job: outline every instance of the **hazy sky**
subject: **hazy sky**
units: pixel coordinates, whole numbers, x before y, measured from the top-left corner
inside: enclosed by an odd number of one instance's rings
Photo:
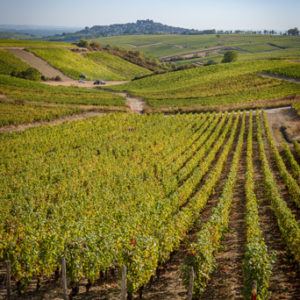
[[[203,29],[215,28],[216,29],[266,29],[285,30],[294,27],[300,28],[300,0],[179,0],[76,0],[0,0],[0,24],[21,24],[67,26],[71,26],[80,27],[98,25],[106,25],[120,23],[134,22],[139,19],[151,19],[155,21],[170,25],[188,28]]]

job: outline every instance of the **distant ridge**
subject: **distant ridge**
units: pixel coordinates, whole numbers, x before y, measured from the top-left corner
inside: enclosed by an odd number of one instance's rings
[[[100,37],[114,36],[121,35],[129,35],[162,34],[184,34],[188,35],[195,34],[205,34],[216,33],[215,29],[209,30],[200,31],[193,29],[188,29],[177,27],[170,26],[155,22],[151,20],[147,19],[148,20],[139,20],[134,23],[118,24],[108,25],[104,26],[96,25],[90,28],[88,27],[82,30],[78,31],[74,33],[70,33],[59,35],[52,36],[45,39],[51,41],[55,41],[74,42],[80,39],[94,39]]]

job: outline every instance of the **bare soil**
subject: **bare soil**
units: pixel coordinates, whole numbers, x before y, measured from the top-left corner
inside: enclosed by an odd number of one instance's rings
[[[269,126],[275,143],[278,146],[280,146],[282,140],[286,140],[287,142],[291,143],[295,140],[300,141],[300,118],[294,108],[290,107],[283,107],[285,108],[269,109],[265,110]]]

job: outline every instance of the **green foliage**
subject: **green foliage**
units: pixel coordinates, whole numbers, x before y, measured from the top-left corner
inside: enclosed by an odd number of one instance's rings
[[[298,37],[288,36],[269,35],[225,34],[220,34],[218,38],[216,35],[208,35],[138,35],[111,37],[105,37],[96,39],[103,45],[119,46],[131,50],[137,50],[142,51],[146,54],[162,58],[178,56],[190,53],[198,54],[201,50],[206,52],[209,48],[221,51],[226,51],[225,49],[231,48],[246,50],[243,52],[239,52],[239,60],[245,55],[252,60],[257,55],[262,58],[271,57],[279,55],[288,56],[285,52],[291,50],[294,48],[298,48],[296,57],[297,55],[299,57],[300,42]],[[215,56],[215,53],[210,54]]]
[[[289,193],[291,197],[294,201],[298,208],[300,208],[300,188],[296,181],[290,174],[287,169],[285,164],[275,144],[270,132],[265,113],[263,115],[267,138],[271,148],[272,154],[273,157],[279,170],[280,175],[282,179],[285,183],[288,189]]]
[[[299,165],[293,155],[288,144],[287,143],[283,141],[282,143],[282,147],[286,158],[287,162],[289,168],[288,168],[295,179],[297,182],[299,186],[300,183],[300,169]]]
[[[280,98],[291,95],[300,93],[300,85],[283,82],[275,79],[263,78],[256,73],[270,70],[276,67],[283,68],[296,65],[296,63],[277,60],[275,61],[237,62],[229,64],[221,64],[161,74],[134,81],[123,85],[109,87],[110,89],[118,91],[126,91],[133,95],[142,97],[150,106],[184,106],[197,105],[202,106],[219,105],[257,101]]]
[[[159,60],[157,58],[149,56],[146,56],[143,52],[135,50],[127,50],[123,48],[115,46],[116,47],[111,47],[108,45],[103,49],[109,53],[110,53],[126,60],[132,63],[140,66],[146,69],[150,70],[154,72],[162,72],[169,66],[164,64],[160,64]]]
[[[15,56],[9,52],[5,50],[0,50],[0,74],[4,74],[9,75],[14,71],[14,72],[18,72],[26,70],[28,67],[29,69],[29,65],[24,62],[20,59]]]
[[[296,64],[284,67],[274,68],[267,71],[267,73],[278,75],[282,75],[287,77],[296,78],[300,79],[300,63],[294,63]]]
[[[41,79],[41,73],[37,70],[34,68],[30,67],[26,69],[26,70],[18,72],[14,71],[10,74],[13,76],[29,80],[38,81],[42,80]]]
[[[82,39],[77,43],[77,46],[82,47],[88,47],[90,45],[88,40]]]
[[[255,193],[254,180],[254,174],[252,158],[253,154],[252,142],[253,136],[253,112],[250,111],[248,135],[247,140],[247,156],[246,160],[247,166],[245,188],[246,197],[247,201],[246,206],[246,237],[245,256],[243,262],[243,270],[245,286],[244,291],[246,298],[251,297],[252,284],[255,279],[257,283],[258,299],[266,299],[270,296],[270,292],[268,291],[270,278],[272,271],[272,263],[274,263],[274,257],[268,254],[267,247],[264,241],[259,222],[258,205]]]
[[[287,247],[293,256],[296,262],[300,263],[300,254],[299,250],[300,246],[300,231],[299,226],[295,218],[295,216],[288,207],[285,201],[281,197],[275,182],[272,171],[271,171],[265,151],[262,136],[262,132],[260,122],[259,113],[257,110],[257,137],[259,146],[260,156],[264,176],[266,192],[271,201],[271,206],[277,219],[277,223],[283,238]],[[267,125],[266,120],[264,114],[264,124]],[[266,129],[268,133],[268,128],[266,128]]]
[[[51,107],[36,105],[17,103],[8,103],[0,102],[0,126],[15,125],[27,123],[44,120],[50,121],[62,116],[69,115],[83,111],[78,108],[69,107],[65,106]]]
[[[222,235],[228,227],[230,209],[233,195],[234,188],[237,176],[238,164],[242,150],[245,126],[245,113],[244,113],[240,132],[237,145],[235,150],[232,164],[220,198],[216,207],[213,208],[209,220],[205,223],[197,234],[196,238],[193,243],[189,246],[188,255],[185,259],[184,265],[182,269],[182,276],[184,284],[188,287],[189,277],[189,271],[190,266],[194,266],[195,275],[193,295],[197,297],[200,297],[204,290],[210,277],[210,275],[216,267],[216,261],[215,256],[218,252]],[[218,178],[217,174],[222,171],[224,163],[232,146],[239,119],[239,115],[238,113],[234,127],[219,159],[216,165],[216,169],[217,173],[212,172],[210,175],[214,175]],[[208,182],[216,180],[209,177]]]
[[[294,102],[293,106],[297,112],[300,117],[300,101],[299,101],[295,103]]]
[[[299,29],[296,27],[288,30],[288,35],[296,36],[299,35]]]
[[[57,47],[72,48],[77,47],[69,43],[55,42],[42,41],[30,40],[2,39],[0,39],[0,47],[25,47],[23,48],[30,47]]]
[[[79,88],[52,86],[40,83],[17,78],[0,75],[0,94],[4,94],[9,98],[17,100],[36,101],[56,103],[66,103],[109,106],[124,106],[125,102],[123,97],[106,92],[98,90]]]
[[[66,49],[52,48],[31,48],[33,49],[27,49],[43,59],[49,62],[51,65],[60,70],[66,75],[74,79],[79,79],[82,73],[86,75],[89,80],[99,79],[104,80],[122,80],[121,76],[112,72],[104,66],[99,65],[89,58],[85,57]]]
[[[227,51],[224,54],[224,56],[221,62],[223,63],[227,63],[237,61],[238,55],[239,54],[235,51],[231,50]]]
[[[92,53],[87,53],[86,56],[87,57],[91,59],[98,64],[106,68],[111,72],[118,75],[119,76],[124,80],[129,80],[135,78],[133,77],[142,76],[152,73],[150,71],[137,65],[131,63],[117,56],[104,52],[90,52]]]

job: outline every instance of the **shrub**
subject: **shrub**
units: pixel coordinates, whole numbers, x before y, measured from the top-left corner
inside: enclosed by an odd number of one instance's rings
[[[224,54],[224,56],[222,60],[222,63],[232,62],[236,61],[238,57],[238,53],[236,51],[230,50],[228,52],[227,50]]]
[[[41,79],[41,73],[37,70],[35,68],[31,68],[31,67],[23,71],[19,72],[13,71],[11,74],[11,76],[13,76],[25,79],[36,81],[40,81]]]
[[[82,47],[88,47],[89,45],[89,41],[85,40],[86,39],[81,39],[77,44],[77,46]]]

